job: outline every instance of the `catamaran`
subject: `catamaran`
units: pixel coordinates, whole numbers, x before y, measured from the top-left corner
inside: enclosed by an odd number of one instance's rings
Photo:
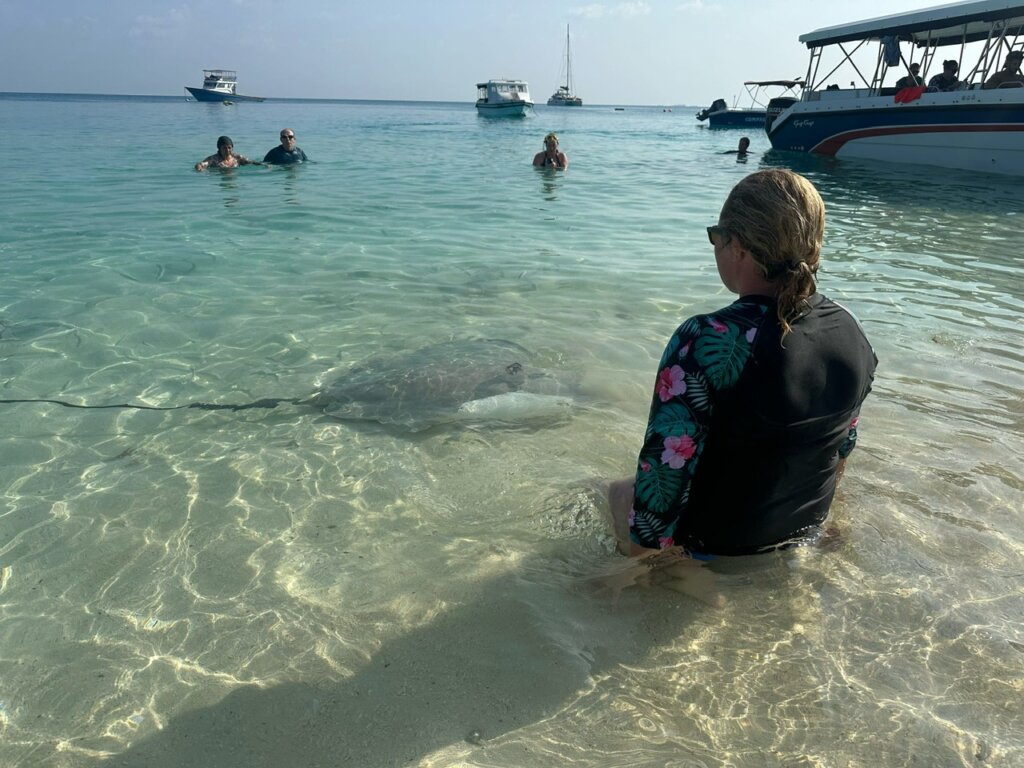
[[[564,63],[565,65],[565,85],[559,85],[557,90],[547,101],[547,106],[582,106],[582,99],[574,94],[572,90],[572,76],[571,53],[569,31],[569,25],[567,25]]]
[[[811,52],[805,88],[800,98],[774,98],[769,104],[765,128],[773,148],[849,158],[919,164],[1024,176],[1024,79],[1006,54],[1021,50],[1024,39],[1024,4],[1019,0],[971,0],[822,29],[799,37]],[[907,74],[911,63],[918,62],[926,85],[930,69],[947,55],[958,63],[960,80],[952,91],[922,85],[899,89],[885,81]],[[1006,61],[999,87],[991,78]],[[862,50],[858,63],[853,57]]]

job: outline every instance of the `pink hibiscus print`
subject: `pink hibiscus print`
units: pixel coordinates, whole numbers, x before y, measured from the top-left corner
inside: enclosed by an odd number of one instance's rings
[[[670,535],[665,537],[659,537],[659,548],[664,549],[674,546],[674,540]]]
[[[719,333],[724,333],[728,331],[728,326],[724,323],[720,321],[715,318],[710,318],[709,323],[714,330]]]
[[[750,328],[746,333],[746,340],[751,344],[753,343],[756,336],[757,328]]]
[[[651,464],[645,460],[641,460],[640,467],[643,472],[649,472],[651,469]]]
[[[683,359],[687,357],[691,348],[692,342],[688,342],[678,351],[678,358]]]
[[[661,401],[665,402],[669,401],[672,397],[685,393],[686,389],[683,369],[677,365],[670,368],[667,367],[659,373],[657,384],[657,392]]]
[[[680,437],[672,436],[665,438],[663,445],[665,449],[660,457],[663,464],[667,464],[674,469],[681,469],[689,459],[695,454],[696,446],[693,438],[688,435],[684,435]]]

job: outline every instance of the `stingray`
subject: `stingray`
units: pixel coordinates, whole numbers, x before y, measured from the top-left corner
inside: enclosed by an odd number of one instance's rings
[[[203,409],[236,411],[272,408],[285,404],[316,407],[332,417],[344,420],[372,421],[416,432],[441,424],[463,422],[511,424],[560,421],[570,414],[578,376],[534,365],[534,357],[526,348],[506,340],[453,340],[401,354],[383,355],[333,371],[311,396],[303,398],[270,397],[245,403],[216,403],[196,402],[171,406],[152,406],[130,403],[87,405],[55,399],[0,399],[0,403],[48,403],[74,408],[123,408],[151,410]]]
[[[530,352],[518,344],[502,340],[461,340],[442,343],[407,353],[379,357],[339,372],[309,400],[330,415],[343,419],[368,420],[401,426],[415,431],[440,423],[462,421],[492,421],[519,422],[563,416],[571,405],[570,395],[574,386],[573,377],[535,366]]]

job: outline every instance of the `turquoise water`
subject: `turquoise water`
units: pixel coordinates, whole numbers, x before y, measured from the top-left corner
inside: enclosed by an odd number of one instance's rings
[[[735,147],[739,133],[701,129],[690,112],[637,108],[543,109],[526,121],[482,121],[468,104],[318,102],[206,105],[175,99],[0,97],[0,129],[21,143],[5,157],[0,215],[0,398],[160,405],[305,397],[351,365],[452,340],[506,339],[573,386],[572,412],[510,424],[455,422],[412,433],[387,425],[334,419],[307,405],[240,411],[73,410],[45,404],[0,404],[0,766],[710,766],[1016,765],[1024,761],[1021,703],[1024,699],[1024,388],[1019,185],[1008,179],[772,154],[759,134],[746,164],[718,152]],[[632,472],[661,345],[683,317],[726,304],[705,232],[735,181],[759,167],[788,165],[816,181],[829,209],[821,288],[859,314],[882,362],[832,517],[840,538],[831,546],[713,564],[724,605],[714,608],[657,584],[627,588],[614,603],[597,578],[619,565],[604,524],[600,482]],[[300,167],[194,173],[221,133],[232,136],[237,151],[259,159],[287,124],[314,163]],[[566,173],[531,168],[545,132],[554,129],[572,162]]]

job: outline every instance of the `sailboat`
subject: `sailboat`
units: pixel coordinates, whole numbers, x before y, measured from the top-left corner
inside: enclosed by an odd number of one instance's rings
[[[565,63],[566,81],[565,85],[559,85],[558,89],[547,101],[547,106],[582,106],[583,103],[581,98],[573,94],[572,85],[571,54],[569,32],[569,27],[567,24],[565,55]]]

